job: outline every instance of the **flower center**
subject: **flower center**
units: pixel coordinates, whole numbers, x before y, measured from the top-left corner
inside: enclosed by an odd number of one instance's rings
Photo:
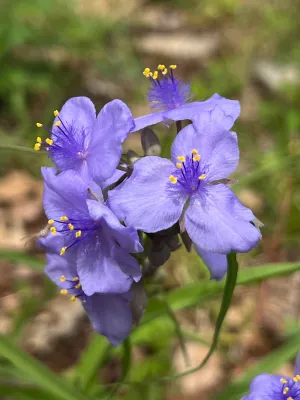
[[[179,107],[192,100],[193,96],[191,93],[191,85],[181,83],[179,79],[174,76],[174,70],[178,67],[175,65],[170,65],[169,69],[160,64],[155,72],[151,72],[149,68],[145,68],[143,73],[150,81],[151,85],[148,92],[148,100],[151,104],[151,108],[161,110],[171,110]]]
[[[86,302],[86,297],[87,297],[82,289],[79,279],[77,276],[72,278],[73,279],[67,279],[65,275],[60,276],[60,282],[62,282],[65,287],[59,292],[64,295],[70,294],[70,300],[74,302],[76,299],[80,299],[82,302]]]
[[[184,191],[190,195],[196,191],[201,187],[201,183],[206,179],[207,168],[201,165],[201,157],[198,153],[198,149],[192,149],[191,155],[185,156],[178,156],[177,158],[178,162],[176,164],[177,169],[171,176],[170,174],[169,180],[171,185],[179,185]]]
[[[280,399],[285,400],[299,400],[300,398],[300,375],[296,375],[295,377],[291,379],[286,380],[288,379],[281,378],[280,381],[282,384],[281,396]]]

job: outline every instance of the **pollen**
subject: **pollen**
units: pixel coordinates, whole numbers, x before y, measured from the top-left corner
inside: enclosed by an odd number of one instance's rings
[[[195,155],[199,152],[198,151],[197,149],[193,149],[192,152],[193,155]]]
[[[61,216],[60,219],[60,221],[68,221],[68,217],[66,216]]]
[[[79,289],[81,286],[81,284],[79,283],[74,287],[77,289]]]
[[[75,237],[77,238],[81,237],[82,232],[80,231],[82,230],[80,230],[76,232]]]
[[[185,162],[186,160],[187,159],[183,156],[178,156],[177,159],[181,162]]]
[[[166,67],[162,72],[163,75],[166,75],[168,71]]]
[[[37,151],[39,151],[41,146],[41,144],[40,143],[36,143],[34,146],[34,150]]]
[[[59,125],[60,127],[61,123],[60,121],[56,121],[54,125],[58,127]]]
[[[67,248],[68,247],[62,247],[60,251],[60,256],[64,255]]]
[[[51,227],[50,230],[53,235],[54,235],[58,232],[56,232],[56,228],[55,227]]]
[[[39,128],[43,126],[43,124],[41,123],[36,123],[36,126]]]
[[[165,65],[159,64],[157,68],[157,69],[162,71],[166,68]]]
[[[64,276],[63,274],[60,278],[60,281],[63,282],[66,280],[65,274]]]
[[[153,75],[153,79],[156,80],[158,77],[158,71],[154,71]]]
[[[55,117],[59,115],[59,111],[57,110],[56,109],[53,113]]]
[[[48,222],[49,225],[53,225],[54,224],[54,220],[53,219],[49,219]]]
[[[289,389],[288,387],[285,387],[283,391],[283,393],[284,395],[288,393]]]
[[[298,375],[294,377],[293,380],[293,381],[297,383],[300,379],[299,380],[299,375]]]
[[[143,75],[147,77],[148,79],[151,75],[152,77],[152,74],[150,68],[145,68],[143,72]]]
[[[294,398],[290,397],[288,397],[287,400],[294,400]]]
[[[37,143],[42,143],[42,141],[41,137],[37,137],[36,140]]]
[[[68,294],[68,290],[67,289],[63,289],[59,292],[64,295]]]
[[[75,230],[74,229],[74,225],[70,223],[69,222],[68,226],[71,231]]]
[[[193,157],[193,161],[196,162],[196,161],[200,161],[201,157],[200,155],[197,155]]]
[[[75,277],[71,280],[75,282],[78,281],[79,281],[79,277],[75,276],[77,277]]]
[[[201,175],[197,178],[200,180],[204,180],[206,177],[206,175],[204,174]]]
[[[177,67],[178,66],[173,64],[169,66],[170,69],[175,70]]]
[[[287,382],[287,380],[283,378],[281,380],[280,378],[280,382],[283,384],[286,384]]]
[[[48,138],[44,141],[51,146],[53,144],[53,140],[49,138]]]
[[[182,163],[176,163],[176,167],[180,169],[184,166],[183,165]]]
[[[172,184],[176,184],[178,180],[175,176],[171,175],[170,175],[169,179]]]
[[[77,301],[76,300],[76,297],[74,296],[73,296],[69,299],[73,302]]]

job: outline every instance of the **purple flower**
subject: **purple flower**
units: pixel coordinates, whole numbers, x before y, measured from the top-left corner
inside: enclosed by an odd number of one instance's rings
[[[60,287],[62,294],[69,295],[71,300],[74,301],[77,299],[81,301],[94,329],[100,334],[106,336],[111,343],[115,346],[119,345],[130,333],[132,325],[132,315],[130,310],[129,301],[131,297],[129,292],[120,294],[106,293],[97,293],[90,296],[87,295],[81,285],[76,266],[76,262],[72,262],[66,258],[54,253],[63,243],[63,237],[60,235],[50,236],[40,240],[40,244],[47,250],[47,265],[45,269],[46,274]]]
[[[58,251],[62,257],[66,258],[75,265],[84,293],[89,296],[95,293],[124,293],[128,291],[133,281],[137,281],[142,277],[138,262],[129,254],[143,251],[135,228],[123,226],[109,208],[103,204],[100,191],[95,192],[96,186],[91,188],[74,170],[68,170],[56,175],[55,169],[43,167],[42,171],[45,182],[44,187],[44,208],[49,220],[51,233],[63,237],[63,244]]]
[[[241,400],[300,400],[300,358],[298,354],[295,370],[295,375],[292,379],[281,375],[273,375],[264,373],[255,377],[251,383],[250,388],[250,393],[243,397]]]
[[[154,124],[161,122],[169,123],[171,121],[192,120],[196,131],[199,123],[202,119],[202,113],[206,112],[214,112],[214,120],[218,119],[220,124],[226,129],[230,129],[240,113],[240,106],[238,101],[224,98],[217,94],[205,101],[196,101],[190,102],[193,98],[191,91],[190,85],[182,83],[179,79],[175,77],[174,70],[177,65],[171,65],[168,70],[164,65],[158,65],[158,71],[152,73],[149,68],[145,69],[143,74],[149,79],[150,83],[148,94],[148,99],[151,106],[156,112],[135,119],[135,127],[133,132]],[[160,70],[161,76],[158,75]]]
[[[129,179],[109,193],[109,199],[108,204],[118,217],[128,225],[147,232],[156,232],[169,228],[179,220],[182,231],[185,228],[195,245],[196,249],[207,264],[211,271],[213,278],[220,279],[226,271],[226,254],[232,251],[239,252],[247,252],[257,245],[261,237],[260,231],[249,222],[255,219],[252,212],[242,205],[230,188],[223,184],[215,184],[218,180],[226,178],[236,169],[239,158],[239,152],[236,138],[217,125],[211,130],[210,135],[199,135],[191,125],[187,125],[177,136],[172,146],[171,155],[172,161],[158,157],[145,157],[135,163],[133,173]]]
[[[70,99],[65,103],[60,112],[54,111],[55,118],[52,131],[45,127],[51,136],[44,141],[38,136],[34,149],[38,150],[42,149],[46,150],[58,169],[62,171],[64,170],[73,169],[85,177],[90,175],[96,182],[100,182],[111,177],[119,162],[122,152],[122,144],[134,127],[134,123],[131,112],[125,104],[119,100],[114,100],[104,106],[96,118],[95,105],[86,97],[76,97]],[[38,122],[37,127],[44,126]]]

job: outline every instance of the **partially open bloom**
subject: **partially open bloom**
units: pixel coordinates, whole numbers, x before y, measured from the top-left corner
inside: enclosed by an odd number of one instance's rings
[[[61,288],[61,294],[70,296],[70,300],[73,302],[77,300],[81,301],[94,329],[100,334],[106,336],[111,343],[115,346],[119,345],[129,334],[132,326],[132,315],[130,309],[129,301],[131,297],[129,292],[119,294],[109,293],[98,293],[88,296],[82,287],[76,267],[76,263],[55,253],[64,240],[60,235],[50,236],[40,240],[40,244],[46,249],[47,253],[46,257],[48,262],[45,269],[46,274]]]
[[[168,69],[163,65],[159,65],[157,71],[151,72],[149,68],[146,68],[143,73],[149,80],[150,84],[148,95],[148,99],[155,112],[135,119],[135,127],[132,131],[136,131],[148,126],[161,122],[169,123],[171,121],[192,120],[196,130],[202,113],[213,111],[216,106],[220,121],[224,129],[230,129],[240,113],[240,106],[238,101],[224,98],[217,94],[205,101],[191,101],[194,97],[191,93],[191,89],[189,84],[181,82],[175,75],[176,65],[170,65]]]
[[[122,152],[122,144],[134,127],[134,122],[130,111],[126,105],[120,100],[114,100],[104,106],[96,118],[95,105],[86,97],[76,97],[70,99],[65,103],[60,112],[54,111],[55,118],[52,130],[44,127],[42,123],[37,123],[37,127],[43,127],[51,135],[43,141],[39,136],[33,149],[38,150],[42,149],[46,150],[57,167],[60,171],[71,169],[75,170],[85,177],[90,175],[95,181],[100,182],[110,178],[118,165]]]
[[[252,380],[250,387],[250,393],[243,397],[242,400],[300,400],[300,358],[298,354],[295,370],[295,376],[292,378],[280,375],[273,375],[265,373],[259,375]]]
[[[200,255],[211,269],[212,277],[220,279],[226,271],[226,254],[232,251],[239,252],[247,252],[257,245],[261,235],[259,230],[249,222],[255,219],[252,211],[243,206],[229,187],[219,182],[230,175],[236,169],[239,158],[239,152],[236,138],[216,124],[209,135],[199,135],[195,130],[193,125],[189,125],[178,133],[172,146],[171,155],[172,161],[159,157],[149,156],[136,161],[132,175],[128,180],[109,193],[109,199],[108,204],[118,217],[128,225],[133,226],[146,232],[156,232],[169,228],[179,220],[182,231],[186,230]]]
[[[45,211],[49,219],[50,231],[53,235],[60,235],[63,239],[63,243],[58,252],[62,257],[66,257],[70,262],[74,263],[84,293],[89,296],[95,293],[124,293],[128,291],[133,281],[139,281],[141,274],[139,265],[135,258],[130,254],[143,251],[135,228],[122,226],[117,218],[109,208],[105,206],[101,200],[101,192],[95,192],[74,170],[68,170],[56,175],[55,169],[43,167],[42,171],[45,182],[43,199]]]

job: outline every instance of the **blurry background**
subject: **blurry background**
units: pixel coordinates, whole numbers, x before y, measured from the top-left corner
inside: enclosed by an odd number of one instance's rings
[[[38,132],[34,122],[52,123],[53,114],[69,97],[84,95],[90,97],[99,109],[108,101],[118,97],[127,103],[136,117],[150,112],[146,101],[147,83],[141,72],[146,66],[154,70],[158,63],[178,65],[177,74],[191,84],[196,100],[206,99],[216,92],[226,97],[241,100],[242,114],[234,129],[239,133],[241,157],[240,166],[234,177],[239,181],[234,188],[240,198],[265,224],[261,246],[251,254],[240,257],[242,268],[269,263],[300,261],[300,241],[300,78],[300,3],[294,0],[243,0],[2,0],[0,6],[0,250],[0,333],[57,372],[100,399],[108,388],[102,384],[118,382],[122,374],[121,349],[112,350],[104,339],[92,333],[79,304],[70,304],[43,275],[44,258],[32,239],[23,239],[41,230],[46,222],[42,207],[42,184],[39,167],[49,162],[44,155],[28,150],[16,150],[16,146],[33,147]],[[154,319],[135,330],[132,336],[133,349],[127,380],[140,383],[122,386],[111,398],[138,399],[211,399],[233,380],[244,374],[264,356],[272,357],[287,337],[299,330],[300,272],[278,279],[271,279],[253,286],[236,288],[234,301],[224,325],[217,351],[204,369],[177,381],[158,382],[154,379],[182,371],[199,363],[206,353],[211,339],[220,302],[220,297],[209,297],[201,307],[189,307],[176,313],[176,323],[166,316]],[[147,291],[150,298],[199,281],[209,275],[196,257],[180,248],[147,284]],[[35,390],[31,393],[21,388],[17,395],[9,391],[8,376],[11,366],[1,355],[0,345],[0,397],[22,399],[43,398]],[[295,355],[294,347],[286,356],[271,358],[280,372],[292,376],[292,364],[285,362]],[[166,156],[174,134],[173,128],[159,128]],[[127,146],[140,152],[139,137],[137,133],[129,138]],[[29,378],[23,375],[18,377],[23,384]],[[223,399],[239,399],[233,395]]]

